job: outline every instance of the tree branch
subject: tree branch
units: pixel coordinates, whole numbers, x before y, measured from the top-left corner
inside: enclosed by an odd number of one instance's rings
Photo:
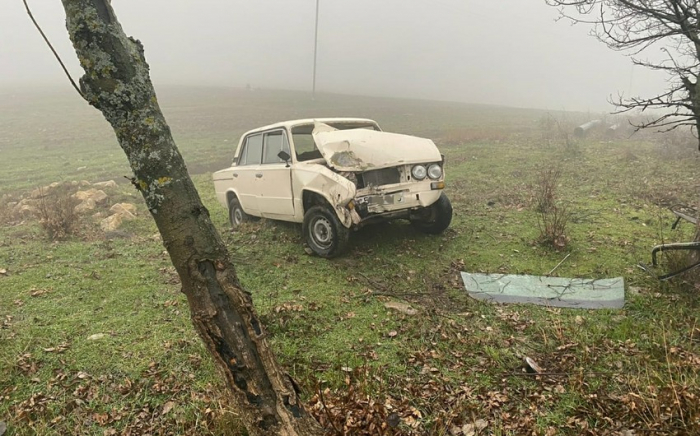
[[[657,109],[661,111],[655,120],[638,124],[639,128],[655,127],[667,130],[689,125],[700,132],[700,85],[698,79],[700,75],[700,27],[697,1],[683,0],[546,0],[548,5],[559,7],[560,18],[565,18],[574,23],[587,23],[593,25],[592,34],[611,49],[629,53],[634,64],[653,70],[666,72],[670,78],[670,88],[664,93],[648,98],[624,98],[620,95],[617,101],[610,100],[617,108],[616,114],[638,109],[642,111]],[[666,60],[659,62],[642,61],[633,57],[658,44],[663,44],[661,49],[666,56]],[[572,8],[577,14],[567,14]]]
[[[27,0],[22,0],[26,9],[28,15],[36,28],[39,32],[61,66],[64,72],[68,78],[70,82],[73,87],[84,100],[85,97],[71,76],[63,62],[58,54],[37,22],[34,17],[28,5]]]

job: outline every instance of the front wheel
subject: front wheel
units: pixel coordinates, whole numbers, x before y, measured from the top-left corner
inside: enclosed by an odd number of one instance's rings
[[[418,230],[424,233],[431,234],[440,234],[449,227],[452,217],[453,209],[447,196],[442,192],[438,200],[430,206],[424,209],[418,217],[411,219],[412,225]]]
[[[334,211],[327,207],[321,206],[314,206],[307,211],[304,216],[303,227],[303,236],[306,243],[311,250],[320,257],[327,258],[332,258],[344,252],[347,247],[349,236],[349,229],[343,226]]]
[[[232,229],[236,229],[244,222],[249,220],[249,216],[244,212],[240,204],[240,202],[237,198],[233,198],[229,204],[229,218]]]

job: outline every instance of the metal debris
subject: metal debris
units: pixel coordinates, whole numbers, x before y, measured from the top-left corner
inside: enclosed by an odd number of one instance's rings
[[[657,276],[653,269],[659,266],[657,258],[657,253],[665,251],[676,251],[680,250],[687,251],[700,251],[700,242],[696,241],[691,242],[671,243],[658,245],[652,248],[652,265],[649,266],[641,262],[637,265],[645,271],[657,277],[661,281],[667,280],[694,269],[700,266],[700,260],[671,272]],[[672,209],[671,212],[677,217],[671,228],[674,230],[678,227],[679,223],[683,220],[687,221],[696,226],[698,225],[697,215],[697,211],[693,210],[694,216]]]
[[[603,124],[601,120],[593,120],[579,126],[574,129],[574,136],[579,137],[585,137],[590,131],[599,126]]]

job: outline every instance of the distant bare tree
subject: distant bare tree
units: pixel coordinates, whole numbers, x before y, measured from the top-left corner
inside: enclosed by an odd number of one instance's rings
[[[629,53],[634,64],[653,70],[666,72],[669,76],[669,89],[652,97],[619,97],[613,102],[621,113],[636,110],[658,109],[650,119],[635,124],[636,128],[658,128],[663,131],[673,130],[681,126],[690,126],[696,135],[700,129],[700,86],[698,82],[700,71],[700,32],[699,21],[700,13],[697,0],[545,0],[549,5],[559,7],[561,16],[577,23],[587,23],[593,25],[592,34],[613,50]],[[635,57],[653,46],[661,49],[665,55],[665,60],[654,62]]]

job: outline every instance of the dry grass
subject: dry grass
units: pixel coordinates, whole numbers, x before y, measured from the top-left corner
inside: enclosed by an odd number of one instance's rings
[[[497,143],[502,142],[509,138],[513,133],[507,131],[476,127],[470,128],[457,128],[449,130],[443,134],[439,141],[441,144],[450,145],[457,145],[479,143]]]
[[[13,207],[16,205],[17,201],[12,195],[4,194],[0,199],[0,225],[6,226],[11,225],[18,221],[18,218],[14,212]]]
[[[566,152],[570,153],[577,152],[578,141],[573,136],[574,129],[578,124],[568,116],[564,114],[557,116],[550,113],[546,113],[537,121],[541,143],[546,146],[563,146]]]
[[[570,214],[566,206],[557,200],[557,188],[561,175],[561,170],[557,168],[543,168],[538,175],[536,182],[534,194],[535,209],[537,213],[537,221],[540,232],[540,242],[546,245],[550,245],[558,250],[564,249],[569,241],[566,231],[570,216]]]
[[[486,124],[483,109],[434,111],[422,102],[408,109],[402,100],[392,109],[373,100],[356,99],[338,108],[338,96],[306,105],[303,99],[265,100],[266,92],[235,95],[218,90],[202,95],[202,105],[191,106],[193,95],[182,95],[182,105],[170,105],[174,128],[180,132],[184,151],[208,166],[231,154],[231,139],[244,129],[281,119],[304,116],[365,114],[378,119],[386,129],[437,138],[454,129],[454,145],[443,147],[449,166],[449,194],[456,211],[450,230],[440,237],[427,237],[399,222],[356,231],[349,254],[332,262],[304,255],[297,225],[262,220],[239,232],[229,233],[226,210],[216,203],[209,175],[195,176],[195,182],[225,242],[247,263],[239,265],[240,280],[252,293],[276,354],[331,435],[348,428],[346,434],[441,435],[493,434],[592,435],[700,434],[698,415],[700,337],[697,296],[657,282],[635,266],[660,239],[652,224],[661,211],[646,196],[672,192],[687,204],[697,192],[697,165],[692,161],[657,160],[654,143],[634,142],[629,157],[622,153],[628,142],[603,142],[590,137],[580,141],[573,157],[561,142],[544,147],[533,122],[542,112],[522,114],[517,138],[495,143],[516,113],[503,110]],[[237,435],[241,426],[226,399],[225,386],[191,326],[186,302],[152,220],[144,215],[128,224],[129,238],[96,239],[74,238],[49,245],[35,219],[10,228],[0,226],[0,297],[0,415],[11,435],[58,434],[196,434]],[[624,276],[630,291],[625,309],[600,311],[523,306],[497,306],[467,298],[458,271],[544,274],[561,261],[562,255],[532,242],[538,237],[535,187],[540,162],[555,162],[566,182],[542,193],[556,207],[562,197],[576,207],[577,219],[567,226],[571,256],[557,271],[561,276],[594,277]],[[65,165],[51,154],[35,160],[37,146],[24,141],[0,175],[6,189],[20,190],[60,180],[122,177],[123,156],[104,152],[112,142],[70,138],[71,155],[57,143],[47,151],[70,157]],[[387,310],[384,303],[395,298],[421,310],[414,317]],[[533,358],[549,373],[534,376],[523,371],[523,355]],[[94,127],[79,128],[62,120],[60,126],[74,132],[94,132]],[[692,240],[689,224],[674,240]],[[469,132],[468,126],[484,125],[484,132]],[[16,175],[39,174],[31,180]]]
[[[80,221],[75,209],[79,201],[71,196],[73,191],[69,184],[63,184],[47,192],[43,192],[43,188],[39,188],[42,192],[37,204],[37,214],[41,226],[50,240],[62,240],[78,234],[80,227]]]

